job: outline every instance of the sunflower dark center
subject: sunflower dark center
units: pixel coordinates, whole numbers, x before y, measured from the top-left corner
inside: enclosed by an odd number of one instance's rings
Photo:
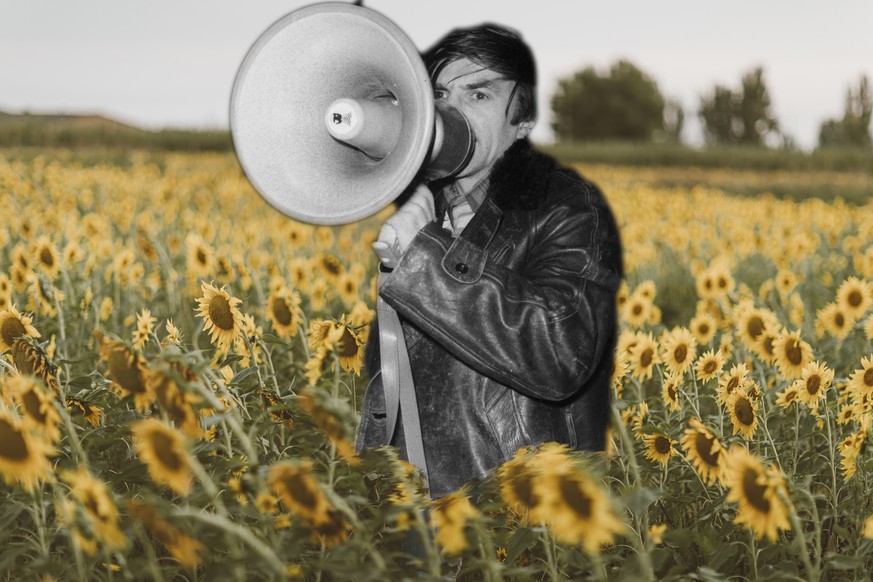
[[[633,315],[637,316],[641,314],[643,310],[643,306],[641,304],[637,303],[633,305],[632,311]]]
[[[732,394],[733,390],[737,388],[740,380],[738,376],[731,377],[726,386],[726,390],[727,394]]]
[[[282,481],[283,485],[286,490],[289,497],[296,503],[303,507],[310,509],[314,508],[317,504],[317,499],[309,484],[308,484],[301,474],[293,474],[285,477]]]
[[[0,457],[6,460],[15,462],[26,460],[29,456],[29,450],[22,434],[5,419],[0,419]]]
[[[857,290],[853,290],[848,294],[847,301],[848,304],[853,307],[857,307],[861,305],[863,300],[862,294]]]
[[[677,397],[678,391],[677,393],[676,386],[672,384],[668,386],[667,391],[670,398],[675,400]]]
[[[718,466],[719,456],[720,452],[718,451],[713,452],[715,440],[714,436],[712,438],[701,432],[697,432],[695,439],[695,443],[698,456],[704,461],[704,463],[712,467]]]
[[[680,344],[675,348],[674,353],[674,357],[678,364],[684,362],[688,354],[688,350],[686,344]]]
[[[698,330],[699,334],[705,337],[709,333],[710,329],[708,325],[709,324],[703,323],[698,326]]]
[[[344,328],[344,332],[338,344],[338,355],[342,357],[352,357],[358,354],[358,346],[355,338],[348,328]]]
[[[671,445],[669,439],[662,436],[657,436],[654,442],[655,451],[662,455],[669,453],[671,449]]]
[[[771,506],[770,502],[766,499],[765,495],[767,487],[758,483],[758,472],[750,468],[746,468],[743,472],[742,485],[744,496],[749,503],[757,510],[763,513],[768,513]]]
[[[571,477],[562,476],[559,479],[561,495],[568,507],[583,519],[590,518],[592,514],[592,501],[590,496],[583,490],[582,485],[578,480]]]
[[[712,374],[717,368],[717,362],[714,360],[707,360],[704,365],[703,369],[706,374]]]
[[[522,467],[517,465],[512,467],[506,476],[506,480],[509,484],[513,495],[519,502],[527,508],[535,506],[539,501],[539,496],[533,491],[533,482],[531,474]]]
[[[50,250],[47,247],[43,247],[40,252],[40,259],[43,264],[49,267],[53,267],[55,262],[54,257]]]
[[[196,256],[197,262],[203,265],[207,264],[207,257],[205,252],[200,248],[198,248],[196,252]]]
[[[227,331],[234,329],[234,317],[228,300],[221,295],[216,295],[209,301],[208,313],[211,320],[217,328]]]
[[[640,354],[640,362],[643,367],[648,367],[652,363],[653,355],[653,351],[651,348],[647,348]]]
[[[145,392],[145,388],[141,372],[137,366],[135,359],[129,357],[130,355],[127,349],[122,348],[112,349],[108,359],[109,370],[112,377],[118,384],[131,393],[141,393]]]
[[[772,356],[774,353],[774,348],[773,344],[774,340],[773,336],[769,336],[763,341],[762,346],[764,351],[768,356]]]
[[[285,300],[280,297],[275,297],[272,302],[272,313],[277,322],[282,325],[289,325],[292,321],[292,314]]]
[[[837,327],[840,328],[844,327],[845,323],[845,319],[842,313],[838,312],[834,315],[834,322]]]
[[[799,342],[795,339],[791,338],[786,345],[785,354],[787,358],[792,365],[797,366],[802,363],[802,351]]]
[[[755,316],[750,318],[747,324],[746,328],[749,335],[753,340],[758,338],[764,330],[764,321],[759,317]]]
[[[29,390],[22,395],[22,400],[26,413],[40,424],[45,424],[47,416],[42,410],[41,406],[42,402],[37,394],[33,390]]]
[[[338,262],[334,259],[330,258],[326,258],[322,263],[325,269],[328,273],[332,275],[336,275],[340,273],[340,266]]]
[[[873,366],[865,371],[863,378],[864,384],[869,387],[873,387]]]
[[[727,286],[727,282],[726,278],[722,277],[719,277],[718,282],[718,287],[724,290]]]
[[[4,320],[0,329],[0,337],[2,337],[3,341],[6,345],[11,345],[16,337],[22,336],[27,334],[26,329],[20,320],[14,317],[9,317]]]
[[[821,378],[817,375],[812,375],[807,379],[806,386],[807,392],[812,395],[815,395],[819,390],[821,386]]]
[[[737,418],[743,425],[750,426],[752,425],[755,419],[755,414],[750,402],[747,398],[739,398],[736,403],[734,409]]]
[[[177,471],[183,467],[183,462],[181,457],[174,448],[175,441],[168,435],[158,431],[153,431],[150,436],[152,447],[156,456],[161,464],[167,469],[171,471]]]

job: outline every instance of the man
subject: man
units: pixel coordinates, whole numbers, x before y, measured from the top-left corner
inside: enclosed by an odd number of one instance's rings
[[[455,107],[467,117],[475,136],[475,149],[468,165],[448,183],[432,184],[436,195],[423,186],[386,222],[379,241],[392,243],[395,254],[379,253],[393,270],[380,281],[380,299],[398,313],[413,382],[400,388],[411,391],[417,406],[400,410],[417,414],[419,423],[388,422],[385,393],[385,353],[380,367],[377,340],[368,347],[368,366],[372,380],[365,397],[356,448],[390,444],[407,451],[406,426],[420,432],[431,496],[440,498],[509,459],[521,446],[556,441],[578,449],[603,450],[609,413],[609,389],[615,334],[615,296],[621,276],[621,253],[617,229],[610,210],[597,188],[533,149],[526,138],[535,124],[535,64],[530,50],[514,31],[491,25],[451,32],[424,56],[435,90],[435,98]]]

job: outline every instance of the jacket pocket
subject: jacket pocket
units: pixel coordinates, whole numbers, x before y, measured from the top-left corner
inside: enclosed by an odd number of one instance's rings
[[[366,448],[372,448],[387,444],[389,440],[387,433],[387,415],[383,388],[381,382],[381,370],[370,380],[365,393],[360,422],[356,435],[355,449],[357,453]]]
[[[493,434],[506,461],[512,457],[518,449],[531,443],[529,438],[520,422],[516,405],[514,401],[514,391],[507,387],[503,387],[498,395],[488,402],[485,412]]]

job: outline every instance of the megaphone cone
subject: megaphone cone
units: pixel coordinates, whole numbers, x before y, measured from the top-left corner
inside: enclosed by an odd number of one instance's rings
[[[364,218],[386,207],[411,184],[428,158],[432,159],[423,175],[427,180],[459,170],[472,153],[473,135],[461,113],[443,108],[440,115],[435,107],[430,79],[414,44],[394,23],[375,11],[351,4],[321,3],[298,9],[277,21],[257,39],[240,65],[231,96],[231,132],[238,159],[252,185],[273,207],[298,220],[318,224],[342,224]]]

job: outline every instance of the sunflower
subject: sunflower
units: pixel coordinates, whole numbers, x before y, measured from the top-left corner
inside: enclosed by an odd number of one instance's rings
[[[733,427],[733,434],[740,433],[746,438],[751,438],[758,424],[757,411],[757,404],[747,393],[746,389],[735,389],[727,399],[725,406],[727,407]]]
[[[296,461],[285,461],[274,464],[269,470],[267,477],[268,486],[278,497],[286,510],[294,514],[310,525],[316,525],[326,523],[331,519],[329,513],[332,508],[320,485],[312,473],[312,463],[309,459]]]
[[[195,311],[204,321],[204,329],[210,332],[211,341],[222,352],[226,352],[231,348],[234,341],[241,332],[242,328],[242,315],[237,306],[241,303],[241,300],[230,295],[226,290],[226,285],[219,289],[203,281],[200,286],[204,296],[197,299],[198,307]]]
[[[873,539],[873,515],[866,517],[861,532],[863,536],[868,539]]]
[[[310,322],[309,337],[310,352],[314,353],[323,349],[337,354],[341,366],[345,371],[359,375],[363,363],[364,347],[361,338],[346,320],[344,314],[340,320],[314,320]]]
[[[662,391],[661,393],[665,403],[671,411],[675,412],[681,408],[681,404],[679,400],[679,387],[681,383],[681,379],[671,376],[666,376],[662,384]]]
[[[478,519],[481,515],[479,511],[470,501],[466,492],[463,488],[432,502],[430,514],[432,525],[436,530],[436,541],[446,555],[457,555],[467,549],[468,545],[465,533],[465,529],[469,521]]]
[[[337,291],[340,298],[346,306],[353,305],[359,298],[359,293],[358,278],[352,273],[344,273],[337,282]]]
[[[145,381],[143,372],[147,363],[143,357],[125,345],[103,336],[100,348],[100,359],[108,365],[108,372],[113,381],[112,387],[116,393],[123,397],[133,397],[136,410],[146,411],[154,399],[154,395]]]
[[[118,509],[105,484],[93,477],[86,468],[80,468],[75,471],[65,471],[61,473],[61,478],[70,485],[72,496],[78,501],[82,508],[94,538],[101,542],[110,550],[122,549],[126,544],[127,540],[119,528],[119,514]]]
[[[697,287],[698,295],[705,299],[715,299],[713,300],[725,299],[733,290],[735,286],[735,282],[728,268],[723,264],[719,263],[714,265],[709,268],[704,270],[697,278]]]
[[[74,398],[67,398],[65,404],[67,409],[71,414],[76,413],[76,414],[81,413],[85,419],[94,427],[99,426],[100,420],[104,415],[103,410],[99,407],[82,400]]]
[[[317,269],[325,280],[332,284],[336,284],[344,273],[345,271],[341,263],[337,257],[331,254],[321,253],[314,260]]]
[[[728,452],[726,460],[725,484],[729,490],[726,501],[740,503],[735,523],[744,525],[752,531],[758,540],[766,535],[770,541],[776,542],[779,530],[789,530],[788,510],[779,495],[788,496],[781,474],[772,466],[765,468],[760,459],[747,451],[744,447],[735,446]]]
[[[170,554],[184,566],[195,568],[202,562],[200,555],[208,550],[204,545],[189,536],[158,515],[153,507],[141,502],[127,500],[126,505],[129,514],[141,522],[145,527],[167,550]]]
[[[623,534],[626,530],[625,525],[613,512],[608,494],[584,472],[575,468],[570,470],[544,473],[535,480],[534,485],[537,494],[542,500],[542,513],[556,539],[570,545],[580,545],[590,555],[598,554],[602,546],[612,543],[616,534]]]
[[[271,324],[277,336],[286,339],[296,336],[303,318],[300,294],[295,290],[291,290],[281,284],[277,289],[272,290],[267,300],[266,311],[266,318]]]
[[[351,426],[351,419],[344,419],[337,400],[322,397],[320,393],[310,390],[306,390],[298,396],[298,402],[301,408],[309,414],[316,426],[324,432],[342,458],[349,462],[358,462],[353,445],[354,435],[350,434],[347,427]]]
[[[814,361],[803,368],[800,378],[795,381],[793,385],[798,391],[798,399],[811,408],[817,408],[818,404],[826,397],[826,391],[830,386],[834,377],[834,371],[818,361]]]
[[[197,439],[203,437],[203,430],[200,424],[199,418],[194,409],[197,400],[181,390],[172,372],[151,368],[145,368],[143,373],[146,384],[150,391],[154,393],[157,401],[163,410],[167,412],[167,416],[188,438]],[[183,376],[184,372],[178,367],[174,367],[172,371]]]
[[[326,548],[330,548],[342,543],[348,539],[351,532],[351,527],[340,511],[331,509],[328,513],[327,519],[323,522],[316,523],[312,525],[311,539],[313,543],[321,544]]]
[[[5,351],[10,350],[15,339],[24,336],[35,338],[41,337],[39,332],[31,324],[32,318],[24,315],[19,312],[13,304],[7,309],[0,311],[0,351]]]
[[[652,300],[645,297],[639,294],[634,293],[627,300],[621,308],[621,319],[625,321],[630,328],[640,328],[649,321],[653,307]]]
[[[750,348],[755,349],[761,335],[767,330],[778,326],[778,321],[772,312],[743,303],[739,305],[735,311],[734,317],[737,334],[744,343]]]
[[[347,318],[350,326],[355,329],[360,338],[363,345],[367,345],[371,325],[375,317],[375,312],[366,305],[363,301],[357,300]]]
[[[49,479],[51,475],[51,466],[47,457],[54,453],[50,445],[41,438],[34,436],[28,428],[19,419],[9,412],[0,410],[0,472],[7,484],[18,483],[27,490],[34,490],[40,481]]]
[[[863,328],[866,339],[873,340],[873,313],[864,319]]]
[[[151,314],[149,309],[143,309],[141,312],[137,313],[136,318],[137,324],[136,329],[133,334],[133,345],[135,349],[142,350],[146,343],[149,339],[154,330],[154,326],[157,321]]]
[[[19,373],[23,375],[30,375],[40,379],[49,390],[59,394],[60,390],[57,374],[57,367],[51,363],[45,351],[31,339],[23,337],[13,341],[11,353],[12,359]]]
[[[647,448],[645,455],[648,459],[659,462],[662,465],[666,465],[671,457],[679,454],[672,446],[678,443],[664,434],[656,433],[658,434],[647,434],[642,437],[643,442]]]
[[[861,358],[861,368],[854,371],[849,377],[846,388],[856,401],[861,401],[865,398],[869,398],[873,397],[873,355]]]
[[[6,387],[13,398],[21,407],[23,411],[23,422],[25,426],[30,426],[38,430],[45,440],[51,443],[57,443],[60,439],[60,415],[55,407],[52,396],[48,395],[35,380],[27,376],[13,376],[6,381]]]
[[[704,382],[714,378],[720,373],[724,365],[724,358],[720,351],[712,350],[707,350],[697,361],[695,365],[695,369],[698,379]]]
[[[780,331],[772,331],[768,329],[759,335],[758,339],[753,348],[755,352],[762,361],[768,364],[773,364],[777,359],[777,355],[775,343],[778,338],[784,334]]]
[[[808,343],[800,339],[800,332],[796,331],[789,333],[783,333],[778,336],[773,344],[777,365],[781,374],[785,377],[791,379],[799,378],[804,368],[810,362],[812,349]]]
[[[724,463],[723,447],[717,437],[696,418],[690,418],[689,427],[685,431],[680,441],[687,458],[703,481],[708,484],[714,484],[722,478]]]
[[[826,334],[838,339],[845,339],[851,331],[855,322],[848,314],[842,306],[836,303],[829,303],[816,312],[815,329],[817,337],[822,337]]]
[[[140,460],[147,466],[149,474],[153,480],[160,484],[168,486],[183,497],[187,495],[191,486],[191,461],[187,453],[183,437],[180,433],[156,419],[147,419],[136,422],[131,425],[134,447]]]
[[[691,331],[699,345],[707,345],[714,337],[717,330],[717,323],[715,319],[710,313],[704,312],[700,312],[690,321],[689,326]]]
[[[534,480],[538,471],[531,462],[531,456],[525,448],[520,448],[515,454],[513,458],[503,463],[498,469],[501,497],[513,513],[521,519],[523,523],[537,520],[541,499],[534,489]]]
[[[802,380],[797,380],[791,385],[785,388],[783,391],[776,393],[776,404],[783,408],[789,408],[794,403],[800,401],[800,393]]]
[[[658,346],[651,334],[638,334],[636,343],[632,348],[628,349],[628,359],[632,376],[641,380],[651,378],[655,363],[659,363],[658,352]]]
[[[679,327],[664,335],[666,336],[660,340],[660,344],[662,349],[661,360],[671,374],[681,377],[691,365],[696,355],[696,340],[689,330],[683,327]]]
[[[857,467],[857,457],[860,453],[866,439],[867,433],[866,427],[861,429],[851,434],[839,443],[838,447],[841,457],[841,464],[843,477],[847,480],[851,478],[855,475]]]
[[[873,293],[869,284],[865,281],[853,276],[845,280],[836,291],[836,302],[853,321],[861,318],[873,305]]]
[[[719,379],[718,398],[719,403],[725,404],[729,396],[737,389],[744,389],[751,383],[750,373],[745,363],[741,363],[733,366],[726,374],[722,374]]]
[[[213,275],[214,267],[214,253],[210,246],[199,236],[193,233],[186,236],[187,260],[186,264],[189,272],[194,278],[206,278]]]
[[[52,243],[47,236],[43,235],[38,238],[32,245],[32,255],[36,258],[35,263],[51,281],[59,274],[61,268],[60,259],[60,255],[57,249]]]
[[[796,286],[798,282],[797,276],[791,271],[784,269],[780,269],[774,279],[775,286],[781,297],[786,297]]]
[[[166,347],[171,344],[182,347],[182,337],[181,332],[171,319],[168,319],[165,324],[167,335],[161,346]]]

